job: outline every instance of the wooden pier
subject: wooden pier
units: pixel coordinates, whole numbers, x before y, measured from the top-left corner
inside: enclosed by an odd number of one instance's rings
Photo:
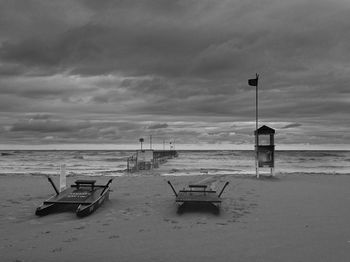
[[[159,167],[159,165],[167,161],[167,160],[178,156],[178,154],[176,150],[138,150],[134,155],[130,156],[127,160],[127,171],[130,172],[135,172],[143,170],[148,170]]]

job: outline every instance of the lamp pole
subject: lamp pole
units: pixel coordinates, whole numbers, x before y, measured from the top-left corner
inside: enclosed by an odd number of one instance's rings
[[[256,162],[255,160],[256,170],[256,175],[258,179],[259,177],[259,162],[258,164],[259,158],[258,160],[259,156],[258,147],[259,142],[258,133],[258,84],[259,76],[256,72],[256,125],[255,140]]]

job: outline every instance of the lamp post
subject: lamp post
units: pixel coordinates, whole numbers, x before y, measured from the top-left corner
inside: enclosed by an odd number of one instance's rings
[[[248,85],[257,87],[256,88],[256,102],[255,100],[256,108],[256,120],[255,139],[255,160],[256,174],[257,178],[259,178],[259,174],[258,157],[258,143],[259,145],[258,136],[258,86],[259,74],[256,73],[256,78],[248,80]]]

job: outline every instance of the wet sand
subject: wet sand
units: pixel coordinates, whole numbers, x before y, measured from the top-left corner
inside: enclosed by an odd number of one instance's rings
[[[54,192],[44,176],[0,176],[0,247],[1,261],[172,261],[176,262],[195,261],[326,261],[348,262],[350,255],[350,189],[350,175],[294,175],[257,179],[253,177],[225,175],[216,177],[207,175],[183,177],[177,176],[162,176],[149,174],[144,176],[132,176],[116,177],[113,182],[109,200],[93,214],[85,218],[77,218],[74,213],[67,212],[38,217],[34,215],[35,209]],[[191,183],[202,182],[220,191],[226,180],[230,182],[223,196],[222,211],[218,214],[207,208],[187,209],[179,215],[172,190],[167,183],[169,179],[178,190]],[[101,183],[107,182],[108,177],[95,177]],[[81,177],[67,177],[68,184]],[[56,183],[59,177],[54,177]]]

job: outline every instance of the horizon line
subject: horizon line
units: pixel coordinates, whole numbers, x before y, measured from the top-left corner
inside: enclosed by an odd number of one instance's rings
[[[140,145],[132,144],[92,144],[80,143],[68,144],[63,144],[0,144],[0,151],[23,150],[93,150],[125,150],[123,151],[132,150],[141,150]],[[233,144],[202,144],[198,145],[192,144],[177,144],[173,150],[196,150],[200,151],[219,150],[231,150],[254,151],[254,145],[252,144],[239,145]],[[350,151],[350,145],[324,144],[313,145],[307,144],[279,144],[281,145],[275,145],[275,151],[285,151],[301,150],[305,151],[310,150],[315,150]],[[169,146],[165,147],[161,144],[153,144],[152,149],[149,145],[143,147],[143,150],[147,150],[151,149],[155,150],[172,150]]]

